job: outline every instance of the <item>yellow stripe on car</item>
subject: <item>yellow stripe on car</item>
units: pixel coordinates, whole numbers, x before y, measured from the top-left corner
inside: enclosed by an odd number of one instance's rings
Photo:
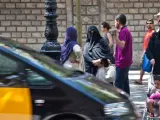
[[[0,88],[0,120],[31,120],[32,118],[32,105],[30,91],[28,88]]]

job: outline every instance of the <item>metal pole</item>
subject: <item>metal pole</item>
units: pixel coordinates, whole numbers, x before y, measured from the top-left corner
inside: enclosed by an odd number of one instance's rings
[[[46,24],[45,33],[46,41],[41,49],[41,51],[40,52],[45,54],[57,60],[58,61],[60,61],[61,50],[61,46],[60,45],[57,41],[58,35],[57,22],[56,24],[57,13],[56,15],[57,4],[56,0],[46,0],[46,4],[45,9],[46,7],[46,12],[44,16],[46,19]]]
[[[82,26],[81,13],[81,0],[76,0],[76,26],[78,34],[78,42],[81,47],[82,47]]]

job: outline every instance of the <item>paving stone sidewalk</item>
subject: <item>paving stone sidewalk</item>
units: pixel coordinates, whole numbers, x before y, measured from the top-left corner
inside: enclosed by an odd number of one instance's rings
[[[143,78],[143,85],[137,85],[133,82],[138,79],[139,79],[140,75],[140,71],[138,70],[130,70],[129,75],[130,84],[131,94],[130,98],[136,106],[136,107],[138,111],[138,112],[142,114],[145,106],[145,103],[147,95],[146,95],[148,87],[148,79],[150,76],[150,74],[145,74]]]

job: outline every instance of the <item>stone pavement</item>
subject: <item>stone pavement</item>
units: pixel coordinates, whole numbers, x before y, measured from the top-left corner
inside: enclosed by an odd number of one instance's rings
[[[145,106],[145,102],[147,95],[146,95],[148,83],[148,79],[150,76],[149,74],[145,74],[143,78],[143,85],[137,85],[133,82],[138,79],[139,79],[140,73],[140,71],[138,70],[130,70],[129,75],[130,84],[131,94],[130,98],[136,106],[136,107],[138,111],[138,112],[142,114]]]

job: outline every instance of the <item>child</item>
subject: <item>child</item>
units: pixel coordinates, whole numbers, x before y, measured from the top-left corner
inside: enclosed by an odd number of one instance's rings
[[[105,75],[107,71],[106,67],[110,66],[109,65],[109,63],[108,59],[101,59],[100,65],[99,63],[98,66],[98,70],[96,76],[98,78],[103,81],[107,81],[105,79]]]
[[[153,89],[151,90],[151,94],[147,101],[147,105],[150,115],[150,117],[154,117],[154,113],[153,109],[154,105],[158,105],[158,109],[159,107],[158,111],[159,111],[158,114],[159,112],[158,117],[160,117],[160,76],[154,76],[154,81],[155,85]]]

